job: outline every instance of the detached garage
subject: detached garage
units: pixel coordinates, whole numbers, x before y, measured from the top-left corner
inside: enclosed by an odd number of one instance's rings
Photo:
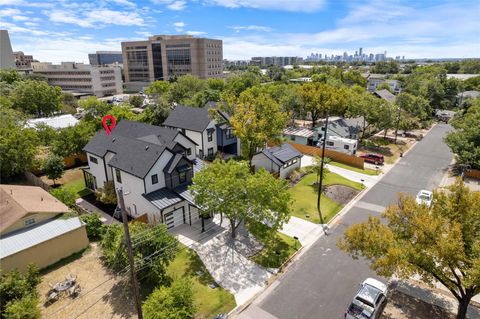
[[[256,172],[261,166],[273,174],[281,178],[287,178],[293,170],[301,167],[301,157],[304,156],[300,153],[288,143],[281,144],[282,145],[264,149],[264,150],[260,152],[255,154],[252,159],[252,164]]]

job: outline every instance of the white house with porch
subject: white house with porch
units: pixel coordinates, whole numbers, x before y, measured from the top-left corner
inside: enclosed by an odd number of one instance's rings
[[[199,219],[198,209],[194,203],[188,187],[195,172],[203,167],[203,162],[196,157],[198,144],[178,130],[125,120],[121,120],[108,136],[104,130],[99,131],[84,148],[88,159],[88,168],[84,169],[85,185],[92,190],[103,187],[108,182],[112,182],[116,190],[122,197],[127,214],[134,218],[147,214],[149,223],[165,223],[169,229],[184,224],[192,224]]]

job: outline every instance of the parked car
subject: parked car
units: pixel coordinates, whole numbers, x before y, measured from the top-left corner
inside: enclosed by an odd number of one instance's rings
[[[363,154],[358,157],[364,158],[365,162],[370,163],[377,165],[383,165],[384,163],[384,156],[380,154],[368,153],[367,154]]]
[[[420,190],[417,195],[416,197],[416,201],[419,205],[423,204],[429,207],[431,206],[433,198],[433,194],[431,191],[425,190]]]
[[[378,280],[371,278],[367,278],[361,285],[353,300],[345,314],[345,319],[379,319],[387,302],[387,286]]]

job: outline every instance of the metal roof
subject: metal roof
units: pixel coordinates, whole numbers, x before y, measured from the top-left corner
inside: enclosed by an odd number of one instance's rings
[[[11,255],[19,252],[72,231],[81,227],[84,225],[77,216],[69,219],[58,218],[41,223],[31,227],[26,228],[10,233],[6,236],[0,239],[0,258],[4,258]]]
[[[394,95],[389,91],[385,89],[384,89],[373,92],[377,95],[377,96],[391,103],[394,103],[396,99],[396,96]]]
[[[42,124],[52,127],[54,129],[60,129],[72,126],[74,126],[80,121],[74,117],[74,116],[70,114],[65,114],[67,115],[62,115],[58,116],[41,118],[31,119],[27,121],[27,127],[35,128],[37,125]]]
[[[183,185],[185,186],[180,186],[174,189],[175,192],[181,197],[186,200],[190,203],[194,205],[196,205],[192,194],[189,190],[187,185]]]
[[[170,190],[166,188],[162,188],[162,189],[157,190],[148,194],[144,194],[143,196],[155,206],[161,210],[171,206],[184,200],[178,195]]]
[[[278,165],[281,166],[285,163],[295,158],[299,158],[304,156],[299,152],[288,143],[281,144],[283,145],[268,148],[263,150],[262,153]]]
[[[314,133],[311,129],[303,128],[288,127],[282,132],[286,135],[291,135],[303,137],[308,138],[313,136],[314,134]]]

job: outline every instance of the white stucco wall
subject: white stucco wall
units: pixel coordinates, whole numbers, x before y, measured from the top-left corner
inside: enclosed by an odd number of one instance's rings
[[[189,158],[187,159],[193,160],[196,158],[197,150],[197,146],[189,140],[182,135],[180,134],[179,134],[175,137],[175,141],[179,143],[186,148],[191,148],[191,155],[186,157]]]
[[[278,172],[278,167],[279,166],[274,163],[266,156],[262,153],[257,153],[259,154],[254,155],[252,159],[252,165],[254,165],[256,171],[261,167],[265,168],[268,172],[274,173]]]
[[[88,153],[86,153],[91,174],[96,177],[97,185],[98,188],[102,188],[104,184],[107,180],[105,173],[105,167],[104,160],[100,157],[93,154],[86,152]],[[92,157],[96,158],[98,163],[95,163],[91,162],[90,157]],[[107,170],[108,172],[108,167]]]
[[[120,184],[115,177],[115,188],[117,191],[122,188],[125,207],[128,213],[133,217],[137,217],[142,215],[146,213],[150,215],[159,210],[141,195],[144,193],[144,184],[142,179],[130,174],[120,170],[121,178],[122,182]]]
[[[145,180],[146,194],[165,187],[165,176],[163,170],[168,162],[174,155],[169,150],[165,150],[161,155],[157,161],[146,175]],[[159,175],[158,176],[158,184],[152,184],[151,176],[155,174]]]
[[[217,138],[215,122],[214,121],[210,121],[209,125],[206,127],[208,128],[203,131],[203,136],[204,146],[203,150],[204,156],[208,156],[208,150],[209,148],[213,148],[213,154],[216,154],[217,150]],[[214,129],[212,136],[212,141],[208,143],[208,135],[207,130],[211,128]]]
[[[202,150],[202,133],[188,130],[185,130],[185,135],[191,139],[196,143],[199,145],[196,148],[196,156],[200,156],[199,155],[200,150]]]

